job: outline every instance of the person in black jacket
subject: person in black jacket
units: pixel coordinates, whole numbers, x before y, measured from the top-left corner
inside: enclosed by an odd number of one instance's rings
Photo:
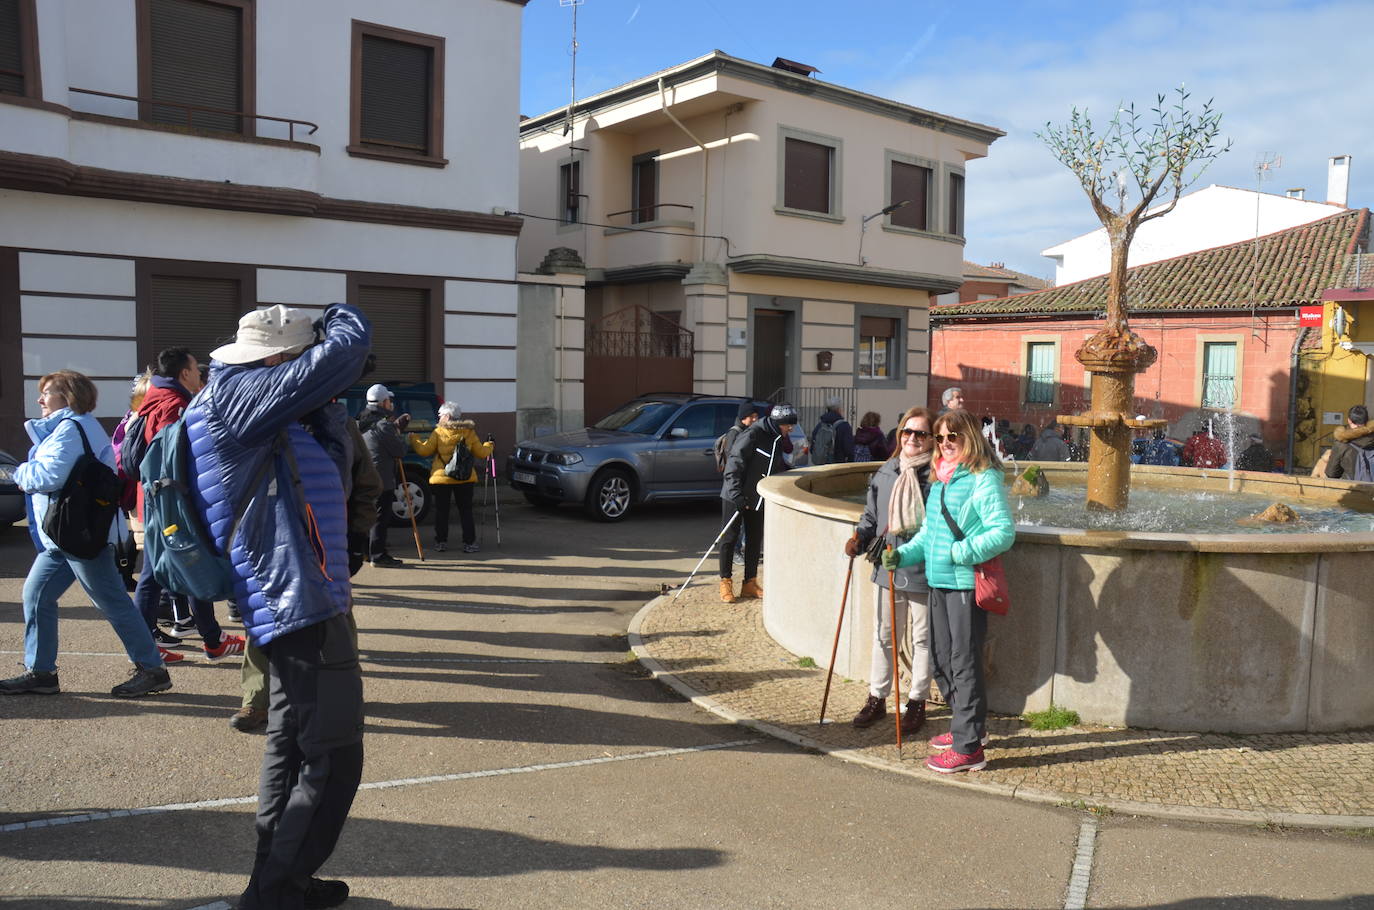
[[[410,420],[407,413],[393,419],[394,406],[393,393],[383,384],[374,384],[367,391],[368,406],[358,415],[358,424],[382,485],[382,491],[376,502],[376,517],[369,536],[370,563],[375,567],[401,567],[405,562],[387,553],[387,531],[393,508],[398,479],[397,474],[397,461],[407,453],[408,447],[401,434]]]
[[[745,532],[744,580],[738,596],[763,598],[763,591],[758,582],[757,573],[763,543],[763,517],[762,500],[757,491],[758,482],[764,477],[786,470],[787,437],[798,420],[796,409],[788,403],[773,406],[768,416],[757,421],[737,436],[727,463],[721,495],[723,502],[722,516],[728,524],[720,543],[720,596],[723,603],[733,603],[736,599],[733,589],[733,551],[741,526]]]

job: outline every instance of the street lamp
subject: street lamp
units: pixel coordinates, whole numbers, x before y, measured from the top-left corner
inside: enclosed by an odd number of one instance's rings
[[[864,240],[868,223],[873,219],[889,215],[898,209],[908,204],[911,200],[904,200],[887,205],[878,212],[872,214],[866,215],[861,218],[861,234],[858,254],[858,258],[861,266],[867,264],[867,260],[863,256],[862,252]]]

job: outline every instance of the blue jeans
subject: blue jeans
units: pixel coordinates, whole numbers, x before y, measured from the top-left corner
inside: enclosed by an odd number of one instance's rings
[[[107,547],[96,557],[89,560],[78,559],[55,548],[38,552],[24,585],[23,600],[25,627],[25,665],[31,670],[39,672],[55,672],[58,647],[58,599],[76,580],[105,616],[119,637],[131,662],[146,668],[162,667],[162,661],[151,634],[128,594],[115,563],[113,547]]]
[[[213,603],[171,592],[171,597],[184,611],[188,609],[206,648],[218,647],[222,637],[222,629],[215,616]],[[134,604],[151,632],[156,628],[158,604],[164,589],[155,578],[150,560],[145,555],[139,579],[133,597]]]

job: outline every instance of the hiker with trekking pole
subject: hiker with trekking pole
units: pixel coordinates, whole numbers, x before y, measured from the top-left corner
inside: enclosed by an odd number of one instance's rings
[[[476,459],[491,459],[494,444],[490,436],[486,442],[479,441],[473,420],[462,420],[462,410],[455,402],[449,401],[439,406],[439,422],[429,437],[422,440],[413,434],[410,438],[411,447],[417,454],[433,457],[431,475],[429,481],[435,508],[435,551],[442,552],[447,549],[450,507],[456,502],[460,518],[464,553],[473,553],[481,550],[476,538],[473,501],[477,478]]]
[[[410,414],[395,415],[394,394],[383,384],[374,384],[366,391],[367,405],[358,415],[357,422],[374,465],[382,481],[382,494],[377,498],[376,517],[369,536],[369,554],[371,566],[379,568],[394,568],[403,566],[404,562],[388,553],[387,535],[393,512],[398,484],[407,484],[401,461],[406,452],[406,444],[403,436],[410,419]],[[408,494],[408,484],[404,489]]]
[[[931,681],[928,623],[928,589],[923,569],[919,564],[890,573],[881,566],[881,554],[888,548],[903,545],[915,535],[924,521],[934,443],[931,434],[932,415],[925,407],[911,407],[898,423],[897,450],[868,480],[865,508],[853,534],[843,546],[852,572],[854,560],[862,555],[873,566],[871,580],[875,587],[874,639],[872,643],[868,698],[851,722],[855,728],[866,729],[887,715],[887,699],[901,670],[894,658],[893,628],[899,629],[899,644],[910,629],[911,683],[899,733],[914,736],[925,723],[926,701]],[[837,645],[845,607],[843,602],[835,639]]]

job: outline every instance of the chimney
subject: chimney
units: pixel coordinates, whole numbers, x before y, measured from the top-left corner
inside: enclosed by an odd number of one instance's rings
[[[1286,191],[1287,198],[1299,200],[1305,200],[1305,188],[1291,188]]]
[[[1327,202],[1343,206],[1347,206],[1351,157],[1348,155],[1334,156],[1329,159],[1328,176]]]

